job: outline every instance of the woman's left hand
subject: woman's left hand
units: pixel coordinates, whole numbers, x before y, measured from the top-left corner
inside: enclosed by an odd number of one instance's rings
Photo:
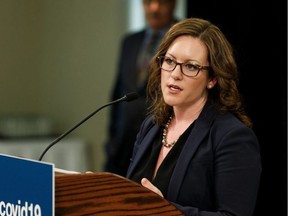
[[[141,181],[142,186],[143,186],[149,189],[162,197],[163,197],[163,195],[161,191],[150,182],[147,178],[143,178]]]

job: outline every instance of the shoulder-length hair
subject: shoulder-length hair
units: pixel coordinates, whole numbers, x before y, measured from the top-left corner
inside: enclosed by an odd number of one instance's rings
[[[147,94],[150,106],[149,109],[149,113],[153,114],[155,123],[163,126],[167,121],[168,117],[172,114],[172,107],[166,104],[164,101],[161,89],[161,70],[157,56],[165,56],[165,55],[169,47],[176,38],[183,35],[189,35],[202,41],[206,45],[208,52],[208,59],[210,66],[209,74],[210,78],[217,78],[217,83],[213,88],[209,90],[209,99],[220,112],[232,112],[245,124],[249,127],[252,127],[252,122],[245,112],[242,103],[242,99],[237,88],[238,80],[238,71],[232,47],[228,40],[219,28],[207,20],[205,20],[198,18],[187,18],[173,25],[165,35],[161,42],[156,54],[153,57],[150,63],[150,74],[148,79]]]

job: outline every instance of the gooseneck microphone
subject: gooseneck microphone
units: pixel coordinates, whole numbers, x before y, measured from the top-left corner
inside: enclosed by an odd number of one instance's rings
[[[72,128],[68,130],[57,138],[49,145],[45,149],[41,155],[39,159],[39,161],[41,161],[46,152],[54,145],[70,133],[86,121],[99,111],[104,108],[113,104],[118,103],[124,101],[128,102],[136,99],[139,97],[138,93],[134,92],[131,92],[118,99],[108,103],[102,106],[96,110],[86,117],[73,127]]]

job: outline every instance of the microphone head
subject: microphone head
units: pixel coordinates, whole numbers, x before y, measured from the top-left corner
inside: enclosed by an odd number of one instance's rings
[[[132,93],[128,93],[124,96],[124,100],[128,102],[128,101],[132,101],[138,98],[139,96],[140,95],[136,92],[130,92]]]

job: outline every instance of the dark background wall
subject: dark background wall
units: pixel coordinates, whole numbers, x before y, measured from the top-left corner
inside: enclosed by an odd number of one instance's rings
[[[187,0],[187,17],[199,17],[208,19],[220,27],[234,46],[240,74],[240,90],[245,99],[246,103],[247,111],[254,123],[254,130],[260,140],[263,170],[255,213],[255,216],[266,215],[287,216],[287,121],[287,23],[287,0],[267,1],[258,1],[258,2],[246,0],[232,1],[227,2],[211,0]]]

